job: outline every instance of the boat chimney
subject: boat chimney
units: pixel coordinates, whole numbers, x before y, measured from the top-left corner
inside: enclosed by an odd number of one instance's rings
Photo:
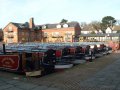
[[[6,54],[5,45],[5,43],[3,43],[3,53]]]

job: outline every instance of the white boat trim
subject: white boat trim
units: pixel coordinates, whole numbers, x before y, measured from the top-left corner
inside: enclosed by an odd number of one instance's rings
[[[112,53],[112,50],[109,50],[108,53]]]
[[[64,64],[66,65],[59,64],[61,65],[57,64],[59,65],[55,65],[55,69],[65,69],[73,67],[73,64]]]
[[[104,55],[100,53],[99,54],[95,54],[96,57],[100,57]]]
[[[82,64],[86,62],[86,60],[83,60],[77,59],[72,62],[74,64]]]
[[[103,52],[103,55],[107,55],[107,52]]]
[[[85,56],[86,61],[87,60],[91,59],[91,57],[89,56]]]
[[[95,56],[92,56],[92,59],[95,59]]]

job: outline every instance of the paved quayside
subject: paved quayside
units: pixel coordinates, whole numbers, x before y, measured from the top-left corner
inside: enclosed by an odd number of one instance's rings
[[[116,53],[100,58],[92,62],[86,63],[85,64],[76,66],[71,69],[65,70],[64,72],[56,73],[51,74],[43,77],[37,78],[25,78],[25,76],[15,75],[11,73],[5,72],[0,71],[0,90],[8,90],[6,89],[13,90],[120,90],[120,53]],[[17,80],[13,79],[13,76],[17,76],[19,79]]]

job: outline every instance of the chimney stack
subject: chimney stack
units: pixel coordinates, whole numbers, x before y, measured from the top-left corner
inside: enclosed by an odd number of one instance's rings
[[[34,18],[30,18],[29,27],[30,29],[34,28]]]

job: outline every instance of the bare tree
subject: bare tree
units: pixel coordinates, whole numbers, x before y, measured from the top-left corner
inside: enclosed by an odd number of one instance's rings
[[[101,28],[101,22],[97,21],[93,21],[90,23],[95,30],[100,30]]]
[[[120,20],[116,20],[116,24],[119,25],[120,25]]]
[[[85,22],[81,22],[80,25],[82,29],[83,27],[87,26],[87,23]]]

